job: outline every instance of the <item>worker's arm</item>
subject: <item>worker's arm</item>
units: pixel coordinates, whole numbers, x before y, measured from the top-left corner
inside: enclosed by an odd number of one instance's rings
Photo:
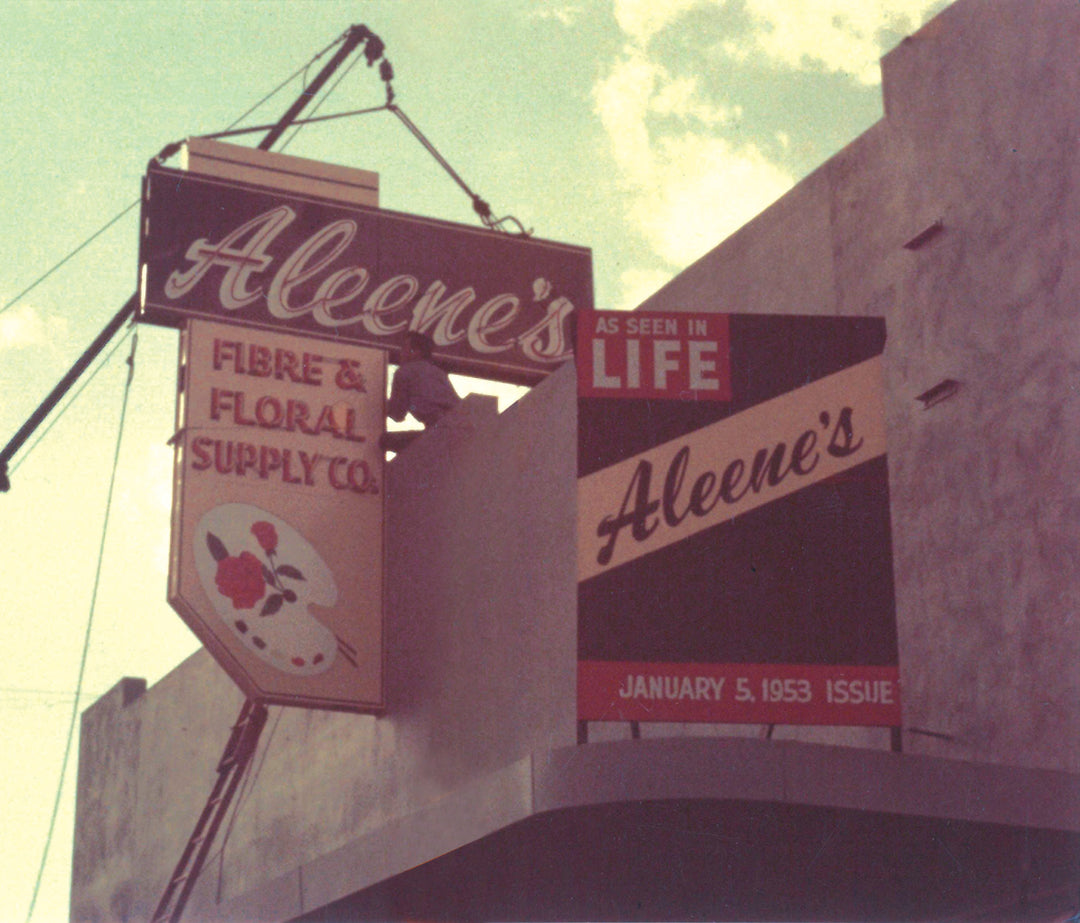
[[[400,366],[395,372],[392,380],[391,393],[387,406],[387,416],[394,421],[400,422],[404,420],[409,410],[409,391],[406,376],[402,374],[403,370]]]

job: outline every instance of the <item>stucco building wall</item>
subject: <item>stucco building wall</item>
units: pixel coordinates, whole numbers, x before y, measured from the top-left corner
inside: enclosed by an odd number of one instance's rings
[[[1032,767],[1080,770],[1080,638],[1076,618],[1080,596],[1080,494],[1075,473],[1080,463],[1080,218],[1080,73],[1069,63],[1080,36],[1080,10],[1062,0],[992,3],[960,0],[882,59],[886,117],[795,187],[792,191],[645,301],[642,309],[885,316],[887,323],[886,388],[891,500],[905,726],[948,734],[952,740],[905,733],[905,750]],[[917,397],[946,378],[961,383],[955,396],[925,410]],[[915,239],[940,221],[920,246]]]

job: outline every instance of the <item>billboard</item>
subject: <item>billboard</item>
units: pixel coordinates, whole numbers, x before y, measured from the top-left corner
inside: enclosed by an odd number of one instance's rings
[[[580,719],[899,726],[900,698],[881,371],[885,333],[883,319],[857,318],[588,311],[578,319],[578,707]]]
[[[144,181],[140,254],[142,319],[175,326],[187,317],[198,316],[281,332],[300,333],[381,348],[397,354],[410,330],[424,331],[435,341],[435,356],[449,371],[522,384],[534,384],[571,356],[570,319],[573,310],[592,306],[591,255],[589,249],[411,216],[223,178],[167,169],[152,165]]]
[[[248,697],[270,703],[359,711],[379,711],[383,703],[383,452],[377,447],[384,420],[387,357],[384,351],[195,319],[182,332],[169,587],[169,601]]]

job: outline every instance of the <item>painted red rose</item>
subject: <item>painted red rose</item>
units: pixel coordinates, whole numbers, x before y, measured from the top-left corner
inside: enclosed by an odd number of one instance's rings
[[[266,588],[262,565],[252,553],[245,551],[238,557],[227,557],[219,561],[215,581],[219,592],[230,598],[235,609],[250,609],[264,596]]]
[[[271,553],[275,551],[278,542],[278,538],[275,527],[271,524],[265,521],[260,521],[255,523],[251,527],[251,531],[264,551]]]

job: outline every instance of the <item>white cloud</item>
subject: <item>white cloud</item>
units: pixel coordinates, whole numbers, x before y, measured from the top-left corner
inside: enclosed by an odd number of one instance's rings
[[[611,73],[594,88],[595,105],[603,126],[612,143],[612,152],[625,183],[635,185],[647,182],[652,172],[652,150],[647,121],[650,104],[660,72],[659,66],[651,61],[638,49],[628,48],[623,56],[613,67]]]
[[[657,255],[671,266],[682,267],[712,247],[788,189],[794,180],[784,171],[768,162],[756,147],[750,144],[734,145],[711,131],[731,124],[741,115],[739,107],[705,99],[693,77],[673,76],[638,47],[629,46],[594,91],[596,107],[609,138],[622,186],[631,196],[629,215]],[[649,120],[666,116],[663,128],[652,129]]]
[[[691,122],[697,128],[716,128],[731,124],[741,116],[741,107],[712,102],[702,96],[696,79],[691,77],[674,77],[639,48],[628,46],[607,77],[594,88],[594,100],[604,128],[612,141],[613,153],[625,180],[632,185],[651,182],[656,168],[655,143],[648,122],[650,116],[670,117],[684,124],[683,131],[689,132]]]
[[[703,4],[704,0],[624,0],[614,0],[614,12],[617,23],[622,31],[636,44],[644,46],[652,36],[659,32],[686,12]],[[723,0],[718,3],[723,6]]]
[[[742,62],[752,59],[778,71],[812,70],[846,74],[867,85],[879,81],[879,61],[889,37],[916,29],[943,0],[739,0],[614,0],[614,15],[627,43],[594,89],[594,104],[610,143],[618,178],[627,200],[627,215],[665,266],[683,268],[751,219],[794,185],[794,176],[764,155],[763,148],[731,131],[742,117],[742,107],[734,101],[709,97],[697,73],[675,64],[670,49],[662,64],[653,40],[690,11],[711,9],[732,21],[741,20],[744,29],[711,49],[713,55]],[[656,289],[664,269],[643,269],[623,274],[621,304],[639,301]],[[795,141],[786,126],[777,125],[771,137],[760,142],[789,150]]]
[[[822,68],[828,71],[849,74],[867,85],[879,82],[879,58],[888,49],[881,44],[883,33],[901,34],[913,31],[934,11],[943,5],[942,0],[743,0],[745,11],[751,21],[750,39],[725,41],[720,48],[727,56],[742,61],[757,53],[794,70]],[[642,48],[656,35],[691,10],[712,8],[718,11],[734,6],[731,0],[669,0],[665,4],[649,0],[614,0],[616,22],[631,42]]]
[[[65,319],[54,315],[42,316],[40,312],[29,304],[19,304],[0,314],[0,348],[20,348],[30,346],[50,345],[64,338],[67,332],[67,323]]]
[[[941,5],[940,0],[814,0],[810,2],[793,2],[789,0],[745,0],[747,12],[753,20],[752,46],[771,59],[794,69],[823,68],[828,71],[849,74],[866,85],[880,82],[879,59],[887,48],[882,47],[882,33],[903,33],[912,31],[922,23],[929,12]],[[738,59],[745,58],[745,50],[728,45]]]
[[[541,6],[530,11],[528,15],[530,19],[545,20],[555,20],[565,27],[570,27],[574,25],[583,13],[583,9],[580,5],[568,4],[554,5],[546,2]]]
[[[795,178],[768,160],[752,145],[736,146],[720,138],[689,134],[662,139],[654,155],[656,185],[652,193],[640,196],[632,209],[632,214],[656,253],[669,264],[682,267],[696,259],[739,228],[792,187]]]
[[[697,79],[690,77],[669,77],[665,74],[665,79],[658,88],[650,107],[652,111],[660,115],[669,115],[700,123],[706,127],[718,127],[730,124],[742,116],[742,107],[711,103],[702,97]]]

